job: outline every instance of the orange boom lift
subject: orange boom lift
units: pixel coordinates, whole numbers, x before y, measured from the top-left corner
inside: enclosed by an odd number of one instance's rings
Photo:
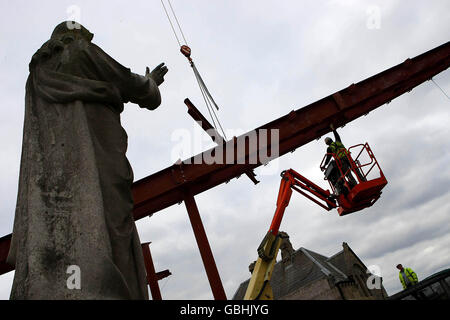
[[[320,187],[292,169],[283,172],[277,200],[277,207],[268,232],[258,248],[258,257],[244,299],[249,300],[273,300],[273,293],[269,283],[276,260],[277,255],[282,242],[282,236],[279,230],[284,213],[290,201],[293,189],[328,211],[337,208],[339,215],[343,216],[371,206],[380,198],[382,189],[386,186],[387,181],[369,145],[365,143],[350,147],[346,152],[346,156],[350,164],[350,168],[344,171],[341,159],[334,154],[325,154],[320,167],[322,168],[326,157],[330,155],[334,158],[325,170],[325,180],[329,180],[332,191],[326,190]],[[333,174],[338,174],[338,179],[333,185],[328,178]],[[340,183],[342,188],[346,188],[347,192],[338,193],[335,187]],[[350,175],[356,175],[357,183],[349,180]],[[357,155],[353,160],[352,152]],[[378,168],[378,173],[372,170]]]

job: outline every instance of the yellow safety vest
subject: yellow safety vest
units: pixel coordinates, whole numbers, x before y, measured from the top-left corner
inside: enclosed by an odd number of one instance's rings
[[[416,274],[412,269],[408,268],[404,268],[404,272],[406,276],[410,283],[414,285],[415,284],[418,282],[418,278]],[[399,273],[399,278],[401,283],[403,287],[403,289],[406,289],[407,287],[405,280],[403,277],[401,270]]]
[[[336,154],[337,157],[341,159],[346,157],[346,149],[344,145],[340,142],[339,141],[335,141],[330,144],[331,152],[335,154]]]

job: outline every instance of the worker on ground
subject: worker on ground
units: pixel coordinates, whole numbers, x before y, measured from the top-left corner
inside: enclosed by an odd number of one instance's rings
[[[334,153],[336,159],[340,160],[342,171],[344,174],[348,171],[346,175],[351,188],[357,184],[356,180],[354,178],[351,173],[351,167],[350,163],[346,154],[347,150],[343,144],[339,135],[332,124],[330,127],[332,130],[335,138],[335,142],[330,137],[325,138],[325,142],[328,146],[327,151],[327,156],[324,165],[320,168],[323,172],[331,159]],[[336,161],[332,160],[330,164],[332,166],[336,169],[327,177],[335,187],[339,194],[345,193],[344,194],[348,193],[348,189],[345,187],[343,179],[338,179],[342,177],[336,165]]]
[[[410,268],[404,268],[401,263],[396,266],[398,270],[399,268],[399,278],[404,290],[405,289],[408,288],[418,283],[418,278],[415,272]]]

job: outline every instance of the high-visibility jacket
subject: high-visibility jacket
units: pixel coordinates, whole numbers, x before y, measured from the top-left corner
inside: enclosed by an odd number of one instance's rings
[[[418,282],[418,278],[415,272],[410,268],[404,268],[403,270],[407,278],[412,285],[416,284]],[[399,278],[401,283],[403,287],[403,289],[406,289],[407,287],[407,283],[406,283],[401,270],[399,273]]]
[[[337,141],[333,141],[329,146],[331,153],[337,154],[336,155],[337,157],[341,159],[346,157],[346,149],[344,145],[341,142]]]

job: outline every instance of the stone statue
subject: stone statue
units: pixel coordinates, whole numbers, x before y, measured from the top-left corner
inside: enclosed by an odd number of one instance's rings
[[[137,75],[118,63],[92,42],[93,35],[85,28],[72,22],[63,22],[56,27],[50,39],[32,57],[26,91],[24,131],[18,195],[11,247],[7,261],[16,268],[11,295],[11,299],[148,299],[145,269],[141,246],[132,213],[133,203],[131,188],[133,181],[133,172],[126,157],[127,135],[121,125],[120,116],[126,102],[136,103],[142,108],[154,110],[161,104],[161,97],[158,87],[163,81],[168,69],[162,64],[151,72],[147,67],[146,76]],[[77,287],[69,286],[71,276],[79,276]],[[71,274],[71,270],[79,270],[77,274]]]
[[[281,243],[280,247],[282,262],[286,264],[288,264],[292,262],[293,255],[295,251],[290,241],[290,237],[289,236],[286,232],[280,231],[279,234],[282,239],[282,243]]]

